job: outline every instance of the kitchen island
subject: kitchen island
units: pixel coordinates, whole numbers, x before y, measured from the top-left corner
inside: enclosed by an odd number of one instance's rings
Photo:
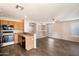
[[[33,33],[22,33],[18,34],[18,37],[19,45],[23,47],[24,49],[29,50],[33,48],[36,48],[36,43],[35,34]]]

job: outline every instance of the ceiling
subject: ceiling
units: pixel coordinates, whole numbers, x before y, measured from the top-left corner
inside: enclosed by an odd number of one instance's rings
[[[33,4],[35,3],[20,4],[18,5],[22,5],[24,8],[24,10],[20,10],[15,8],[17,4],[11,4],[13,3],[9,4],[0,4],[0,17],[5,17],[12,18],[20,20],[20,19],[24,19],[25,16],[27,16],[27,19],[32,21],[43,22],[51,22],[53,18],[59,21],[73,20],[78,19],[79,19],[79,4],[77,3],[46,3],[48,4],[44,3],[42,3],[36,4],[38,3]]]

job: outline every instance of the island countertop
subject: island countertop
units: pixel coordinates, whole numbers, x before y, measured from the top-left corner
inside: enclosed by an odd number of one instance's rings
[[[19,35],[26,37],[27,36],[34,36],[34,33],[19,33]]]

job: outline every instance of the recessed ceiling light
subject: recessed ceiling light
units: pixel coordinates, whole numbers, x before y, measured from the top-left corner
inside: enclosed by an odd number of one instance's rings
[[[27,19],[27,16],[24,16],[24,19]]]

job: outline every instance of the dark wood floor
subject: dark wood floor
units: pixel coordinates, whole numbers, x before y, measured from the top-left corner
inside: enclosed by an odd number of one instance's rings
[[[79,43],[72,42],[58,39],[46,38],[41,38],[43,39],[38,39],[37,42],[37,48],[36,49],[32,49],[28,51],[22,48],[21,46],[17,45],[12,45],[1,48],[0,49],[0,55],[3,56],[79,56]]]

